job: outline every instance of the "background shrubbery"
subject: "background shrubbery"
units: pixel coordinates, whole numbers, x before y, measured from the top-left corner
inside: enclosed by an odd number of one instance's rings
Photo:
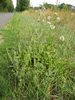
[[[44,9],[45,7],[45,10],[50,9],[54,10],[55,9],[59,9],[61,11],[68,11],[66,10],[71,11],[69,10],[74,11],[75,10],[75,6],[72,10],[72,5],[71,4],[67,4],[63,3],[58,5],[49,4],[47,3],[43,3],[45,4],[38,6],[40,7],[33,7],[35,8],[31,7],[29,8],[33,8],[35,10]]]
[[[29,9],[29,5],[30,1],[28,0],[17,0],[17,4],[16,11],[21,11],[28,10]]]
[[[14,10],[14,6],[12,2],[12,0],[0,0],[0,12],[13,12]]]

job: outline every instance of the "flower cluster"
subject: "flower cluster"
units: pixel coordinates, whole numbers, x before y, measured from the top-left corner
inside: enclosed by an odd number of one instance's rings
[[[51,18],[51,16],[49,16],[46,18],[50,20]]]
[[[57,15],[59,13],[56,12],[53,14]]]
[[[64,41],[65,37],[64,39],[64,36],[60,36],[60,40]]]
[[[37,10],[34,12],[39,12]]]
[[[44,22],[46,20],[43,19],[42,21]]]
[[[51,22],[46,22],[49,24],[51,24]]]
[[[58,22],[60,19],[58,16],[57,18]]]
[[[55,26],[50,24],[52,23],[51,22],[47,22],[47,24],[49,24],[51,29],[55,29]],[[48,16],[47,19],[50,20],[51,18],[51,16]],[[57,17],[57,21],[60,21],[60,19],[61,18]],[[56,12],[53,14],[57,15],[59,13]],[[42,19],[43,22],[45,22],[45,19]],[[38,23],[40,20],[41,19],[38,19]],[[39,10],[40,10],[40,9],[39,8]],[[36,11],[37,13],[37,10]]]
[[[55,26],[51,25],[50,24],[51,29],[55,29]]]

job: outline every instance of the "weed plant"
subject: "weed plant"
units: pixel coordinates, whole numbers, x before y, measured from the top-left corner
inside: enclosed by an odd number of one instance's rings
[[[9,22],[6,23],[5,27],[0,30],[3,32],[0,32],[3,36],[4,42],[3,44],[0,44],[0,88],[1,86],[0,93],[0,99],[3,100],[52,100],[74,100],[75,98],[75,49],[75,26],[74,22],[75,22],[74,16],[71,16],[71,12],[63,12],[62,15],[63,17],[58,21],[56,20],[57,16],[57,15],[52,16],[55,12],[51,11],[41,11],[36,12],[32,10],[33,11],[27,11],[20,13],[15,13],[14,15]],[[47,22],[50,21],[52,25],[56,26],[53,30]],[[61,16],[61,12],[57,12],[59,17]],[[51,16],[50,20],[47,19],[48,16]],[[38,21],[38,16],[40,19],[40,21]],[[41,20],[45,19],[45,21],[44,22]],[[65,15],[64,17],[64,13],[68,13]],[[43,14],[45,15],[43,17],[42,13]],[[68,14],[69,16],[66,15]]]

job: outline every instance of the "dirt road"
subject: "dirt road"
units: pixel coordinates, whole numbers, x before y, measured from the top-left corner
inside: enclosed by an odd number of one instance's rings
[[[13,13],[0,13],[0,30],[2,26],[3,27],[6,22],[15,14]]]

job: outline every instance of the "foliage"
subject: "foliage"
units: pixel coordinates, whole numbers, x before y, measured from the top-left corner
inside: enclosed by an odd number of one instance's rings
[[[33,9],[33,13],[27,13],[30,11],[25,11],[21,13],[15,13],[11,20],[7,23],[6,24],[4,28],[2,28],[2,33],[0,32],[3,36],[4,42],[4,44],[0,44],[0,70],[1,78],[0,82],[2,85],[1,87],[2,91],[1,96],[1,100],[50,100],[74,100],[75,98],[75,49],[75,36],[74,31],[75,33],[75,27],[74,23],[75,21],[75,17],[73,13],[71,16],[71,12],[58,11],[58,13],[55,12],[51,10],[45,11],[40,11],[36,12]],[[49,25],[48,21],[49,22],[50,20],[51,24],[55,25],[55,29],[51,29],[50,25]],[[63,41],[59,38],[62,36],[64,37]],[[59,21],[58,22],[57,17],[61,17]],[[41,20],[45,19],[45,21],[44,22]],[[40,21],[37,21],[39,17]],[[70,20],[70,25],[69,23]],[[1,83],[4,82],[3,84]]]
[[[69,10],[71,9],[72,5],[63,3],[57,7],[60,8],[61,11],[63,8],[64,11]]]
[[[8,12],[13,12],[14,8],[13,3],[12,5],[12,1],[9,1],[7,5]]]
[[[7,87],[5,78],[4,77],[0,75],[0,98],[1,100],[1,96],[4,95],[5,95]]]
[[[73,10],[71,9],[72,5],[63,3],[60,5],[56,5],[45,3],[44,4],[39,6],[40,7],[34,7],[35,10],[42,9],[43,6],[46,10],[49,9],[53,9],[51,10],[57,9],[55,8],[65,11],[69,10],[67,11]]]
[[[29,5],[30,1],[28,0],[17,0],[17,4],[16,11],[21,11],[28,10],[29,9]]]
[[[54,7],[54,5],[46,3],[44,3],[44,5],[46,9],[50,9]]]
[[[1,7],[0,5],[1,9],[0,11],[13,12],[14,8],[12,1],[13,0],[2,0],[1,2],[0,0],[1,5],[0,3]]]
[[[40,7],[34,7],[34,10],[39,10],[40,9]],[[41,8],[42,8],[42,7]]]

